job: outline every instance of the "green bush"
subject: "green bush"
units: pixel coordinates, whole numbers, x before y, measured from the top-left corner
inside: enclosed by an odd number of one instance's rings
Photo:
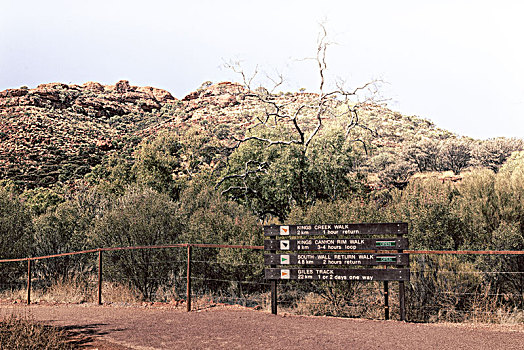
[[[29,210],[19,199],[17,194],[12,190],[0,186],[0,259],[19,258],[30,257],[33,253],[33,227]],[[25,272],[22,264],[18,263],[3,263],[0,269],[0,289],[11,288]]]
[[[161,245],[179,243],[179,238],[182,232],[182,228],[175,203],[165,194],[161,194],[149,188],[129,187],[123,196],[117,199],[104,216],[95,222],[93,241],[96,246],[103,247],[116,247]],[[126,282],[140,291],[145,299],[151,300],[159,286],[166,283],[169,279],[172,268],[171,261],[176,260],[178,250],[168,249],[142,249],[144,250],[111,252],[104,254],[106,258],[105,270],[109,279]]]

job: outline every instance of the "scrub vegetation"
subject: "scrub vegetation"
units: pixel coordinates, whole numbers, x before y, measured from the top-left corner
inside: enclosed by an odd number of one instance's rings
[[[326,93],[323,88],[325,44],[320,40],[317,60],[322,78],[320,93],[285,93],[273,91],[252,87],[243,73],[245,85],[231,83],[207,84],[179,101],[161,89],[132,87],[124,80],[110,87],[91,82],[82,86],[47,84],[33,90],[17,89],[2,92],[2,133],[0,137],[0,258],[14,258],[49,255],[102,247],[196,243],[262,245],[262,225],[274,223],[302,224],[406,221],[409,225],[409,238],[411,248],[433,250],[524,250],[524,140],[515,139],[476,140],[452,134],[417,116],[404,116],[388,109],[375,97],[377,81],[352,89],[341,88]],[[492,313],[523,309],[524,280],[518,272],[524,271],[524,256],[412,257],[413,278],[408,287],[408,320],[471,320],[471,310]],[[130,299],[154,300],[181,299],[185,290],[185,251],[169,249],[108,253],[103,256],[106,282],[129,288]],[[206,277],[195,281],[194,289],[204,295],[264,296],[262,255],[246,251],[195,249],[193,275]],[[377,314],[381,290],[372,284],[292,284],[285,301],[292,308],[306,313],[348,316]],[[84,290],[90,290],[96,268],[91,255],[42,260],[34,266],[35,288],[45,290],[72,280]],[[26,271],[23,264],[3,264],[0,273],[0,288],[2,292],[21,288]],[[351,305],[356,300],[367,307]]]

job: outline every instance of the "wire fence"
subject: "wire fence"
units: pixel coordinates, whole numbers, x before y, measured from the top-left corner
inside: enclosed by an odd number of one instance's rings
[[[155,303],[193,310],[230,304],[270,310],[270,283],[264,279],[263,246],[254,246],[182,243],[170,245],[104,248],[38,257],[0,260],[0,299],[23,303],[67,302],[105,304],[131,304],[141,302]],[[524,251],[440,251],[410,250],[410,281],[406,284],[408,320],[429,322],[478,320],[489,322],[524,322]],[[374,318],[384,318],[384,290],[382,282],[328,282],[280,281],[278,285],[278,306],[283,311],[300,314]],[[389,311],[393,319],[398,316],[398,284],[391,282],[388,290],[390,302]]]

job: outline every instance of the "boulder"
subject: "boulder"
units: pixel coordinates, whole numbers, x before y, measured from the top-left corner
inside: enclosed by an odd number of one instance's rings
[[[128,91],[132,90],[128,80],[120,80],[120,81],[116,83],[115,87],[117,92],[124,93]]]

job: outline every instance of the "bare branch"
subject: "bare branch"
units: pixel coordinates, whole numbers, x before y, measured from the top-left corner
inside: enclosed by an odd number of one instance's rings
[[[222,194],[225,194],[233,190],[242,190],[255,193],[257,192],[249,187],[246,182],[250,175],[255,174],[262,172],[266,172],[268,164],[265,162],[259,162],[252,160],[250,160],[245,164],[244,173],[240,174],[235,174],[229,175],[223,178],[216,184],[215,189],[217,189],[223,183],[227,180],[232,179],[242,179],[243,186],[229,186],[226,190],[222,191]],[[250,169],[250,165],[256,165],[256,169]]]
[[[327,46],[329,45],[326,41],[327,36],[327,32],[325,26],[321,23],[321,33],[318,40],[317,55],[316,59],[319,67],[320,83],[319,90],[322,98],[323,93],[324,79],[324,72],[327,68],[326,59],[326,54]]]
[[[248,77],[246,74],[239,61],[228,61],[230,62],[225,62],[224,65],[226,68],[230,69],[234,72],[241,75],[243,84],[250,90],[251,88],[251,84],[254,79],[258,73],[258,64],[255,68],[252,75]]]
[[[280,73],[277,74],[277,79],[272,78],[270,75],[266,74],[265,73],[266,78],[270,80],[273,84],[273,86],[270,91],[272,93],[274,93],[276,89],[284,83],[284,78],[282,74]]]
[[[234,139],[234,144],[228,148],[232,151],[239,148],[241,144],[251,141],[264,144],[268,147],[276,145],[288,146],[295,145],[301,146],[302,155],[306,156],[312,143],[321,132],[326,120],[343,120],[345,139],[351,142],[361,142],[367,155],[368,149],[365,140],[357,136],[351,140],[351,131],[358,127],[371,133],[372,136],[377,136],[377,132],[361,122],[359,112],[370,103],[376,103],[376,99],[382,80],[376,79],[350,89],[344,87],[344,81],[338,81],[334,90],[325,92],[327,81],[327,49],[333,43],[329,42],[326,27],[321,24],[319,35],[317,39],[316,56],[304,59],[315,61],[320,79],[318,87],[320,93],[296,94],[289,97],[274,94],[275,89],[283,84],[284,80],[282,75],[278,73],[274,79],[265,73],[265,77],[274,85],[271,90],[260,88],[252,91],[251,86],[258,71],[258,65],[253,75],[249,76],[245,74],[238,63],[232,63],[228,66],[241,76],[245,89],[241,92],[243,104],[241,108],[252,108],[252,103],[259,103],[263,106],[259,110],[262,115],[251,110],[247,113],[249,120],[246,124],[246,133]],[[218,182],[217,187],[223,184],[227,180],[234,180],[232,185],[221,193],[228,193],[242,190],[245,194],[254,193],[248,186],[247,179],[256,173],[265,172],[270,165],[249,160],[246,164],[242,173],[228,175]],[[284,131],[283,136],[268,136],[263,131],[270,128]]]

